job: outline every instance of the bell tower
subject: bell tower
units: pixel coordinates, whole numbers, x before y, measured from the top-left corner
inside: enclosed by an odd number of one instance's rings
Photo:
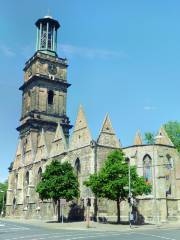
[[[71,127],[69,119],[66,114],[66,106],[67,90],[70,85],[67,81],[67,69],[68,65],[66,59],[58,57],[57,52],[57,32],[60,27],[60,24],[50,16],[46,16],[38,20],[35,24],[37,28],[36,53],[25,63],[24,72],[24,82],[20,89],[22,92],[22,110],[20,122],[20,126],[16,129],[19,131],[22,142],[27,142],[29,134],[33,138],[32,141],[36,146],[38,136],[43,129],[45,133],[47,141],[51,142],[51,137],[54,133],[59,122],[61,125],[67,140],[69,136],[69,130]]]

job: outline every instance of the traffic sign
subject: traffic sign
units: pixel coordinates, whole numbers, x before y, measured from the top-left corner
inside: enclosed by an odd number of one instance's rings
[[[62,206],[66,205],[66,199],[60,199],[60,205]]]

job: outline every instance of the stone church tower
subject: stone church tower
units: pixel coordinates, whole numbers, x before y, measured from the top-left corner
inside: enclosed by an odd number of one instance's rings
[[[68,144],[69,135],[69,131],[71,127],[69,119],[66,114],[66,108],[67,90],[70,85],[67,81],[67,67],[68,69],[67,59],[58,57],[57,52],[57,32],[60,27],[59,22],[55,20],[50,16],[46,16],[38,20],[35,24],[37,28],[37,32],[36,53],[25,63],[24,72],[24,84],[19,88],[22,92],[22,111],[20,121],[20,125],[17,129],[19,133],[19,141],[13,166],[13,169],[17,169],[15,175],[10,174],[9,179],[9,187],[8,196],[10,197],[7,203],[12,197],[15,205],[23,202],[23,181],[24,175],[22,167],[29,166],[34,162],[37,162],[42,159],[46,159],[50,150],[53,139],[58,125],[61,126],[65,140]],[[16,187],[15,194],[12,190],[13,186],[11,186],[14,181],[21,186]],[[32,171],[28,171],[28,175],[32,174]],[[27,176],[26,177],[31,178],[31,176]]]
[[[19,131],[21,144],[23,145],[23,156],[31,149],[31,156],[33,159],[33,151],[36,151],[38,139],[43,128],[48,148],[53,135],[56,130],[57,124],[60,123],[62,127],[67,140],[69,136],[69,129],[71,128],[68,117],[66,115],[66,105],[67,89],[71,85],[67,83],[67,60],[58,57],[56,52],[57,46],[57,31],[60,26],[60,24],[49,16],[47,16],[36,21],[37,33],[36,53],[26,62],[24,70],[24,82],[20,89],[22,92],[22,112],[20,126],[16,129]]]
[[[34,158],[34,153],[36,152],[40,136],[43,128],[43,133],[46,140],[47,148],[49,148],[58,123],[60,123],[62,127],[67,140],[68,141],[70,125],[68,117],[66,115],[66,105],[67,89],[71,85],[67,83],[67,60],[58,57],[56,52],[57,46],[57,32],[60,24],[49,16],[47,16],[36,21],[37,33],[36,53],[26,62],[24,70],[24,82],[20,89],[22,92],[22,112],[20,122],[20,126],[16,129],[19,131],[20,139],[20,143],[22,147],[22,154],[25,162],[32,162]]]

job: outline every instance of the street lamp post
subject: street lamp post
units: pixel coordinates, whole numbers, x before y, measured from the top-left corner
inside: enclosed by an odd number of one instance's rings
[[[90,226],[90,213],[91,201],[90,194],[90,190],[88,187],[86,190],[86,227],[89,228]]]
[[[4,209],[5,197],[5,192],[2,190],[0,190],[0,193],[3,193],[3,200],[1,212],[1,216],[2,218],[4,213]]]
[[[128,178],[129,182],[128,180],[129,190],[129,195],[128,193],[129,197],[129,225],[131,228],[131,216],[132,212],[131,201],[131,173],[130,162],[130,158],[128,161]]]
[[[124,189],[128,189],[128,196],[129,210],[129,215],[128,213],[129,217],[129,225],[131,228],[131,218],[132,210],[131,203],[132,205],[131,200],[131,172],[130,163],[130,159],[128,158],[126,158],[126,162],[128,163],[128,187],[124,187]]]

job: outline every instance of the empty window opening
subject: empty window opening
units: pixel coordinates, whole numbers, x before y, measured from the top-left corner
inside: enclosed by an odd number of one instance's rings
[[[166,186],[166,196],[171,195],[171,191],[172,179],[173,163],[173,160],[169,154],[166,155],[165,170],[165,174],[166,184],[165,182]]]
[[[25,178],[27,186],[28,184],[29,186],[29,171],[27,171],[26,174]]]
[[[51,105],[53,104],[54,94],[55,93],[51,90],[49,91],[48,92],[48,104]]]
[[[77,176],[78,177],[81,171],[81,167],[80,160],[78,157],[75,162],[75,172]]]
[[[13,209],[16,209],[16,198],[14,198],[13,201]]]
[[[150,156],[149,155],[145,155],[143,159],[143,172],[144,178],[146,182],[151,183],[152,181],[152,160]]]
[[[42,178],[42,170],[41,166],[38,170],[38,180],[39,182]]]
[[[18,180],[18,172],[15,177],[16,186],[17,188]]]

